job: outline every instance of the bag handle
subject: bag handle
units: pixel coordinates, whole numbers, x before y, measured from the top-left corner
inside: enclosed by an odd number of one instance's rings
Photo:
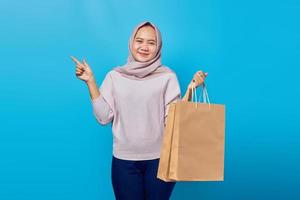
[[[205,82],[203,82],[202,87],[202,95],[203,103],[208,103],[210,109],[210,102],[208,94],[207,89]],[[197,96],[197,92],[196,94],[197,89],[197,87],[196,89],[193,85],[192,88],[192,102],[194,102],[193,99],[194,101],[194,95],[196,100],[195,103],[196,103],[196,109],[197,107],[197,102],[198,104]],[[199,98],[199,103],[201,103],[200,100],[200,95]]]

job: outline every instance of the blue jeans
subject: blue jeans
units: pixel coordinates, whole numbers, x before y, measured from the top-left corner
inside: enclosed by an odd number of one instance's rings
[[[117,200],[167,200],[170,198],[171,194],[176,182],[166,182],[161,180],[157,178],[157,174],[159,159],[135,161],[119,159],[113,156],[112,161],[112,168],[111,175],[114,193]]]

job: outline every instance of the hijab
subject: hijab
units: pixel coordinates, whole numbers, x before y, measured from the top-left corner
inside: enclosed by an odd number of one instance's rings
[[[161,64],[161,57],[162,41],[161,34],[158,28],[152,23],[148,21],[146,21],[141,23],[135,27],[129,40],[129,55],[126,64],[118,67],[114,67],[116,68],[112,69],[118,72],[122,74],[121,75],[130,79],[137,80],[141,80],[148,79],[154,77],[159,76],[165,73],[170,73],[171,69]],[[133,55],[132,54],[132,45],[136,34],[141,27],[146,26],[146,25],[150,25],[154,28],[156,33],[157,47],[155,56],[150,60],[145,62],[140,62],[134,59]]]

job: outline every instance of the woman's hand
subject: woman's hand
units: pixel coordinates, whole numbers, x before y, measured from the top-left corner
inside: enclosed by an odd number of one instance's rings
[[[93,73],[90,67],[85,60],[85,58],[81,64],[75,57],[71,56],[72,60],[75,62],[76,66],[76,76],[80,79],[86,82],[92,81],[94,77],[93,78]]]
[[[76,76],[80,79],[86,82],[87,85],[90,93],[90,96],[92,100],[97,98],[101,95],[100,94],[98,87],[94,78],[93,73],[90,67],[84,59],[82,63],[80,63],[75,57],[71,56],[72,60],[76,63]]]
[[[203,84],[205,79],[208,74],[209,73],[205,73],[201,71],[197,71],[194,76],[187,89],[185,95],[182,99],[184,101],[190,101],[192,97],[192,88],[197,88],[199,85]]]
[[[205,79],[208,74],[209,73],[205,73],[201,71],[197,71],[194,76],[188,87],[190,90],[192,87],[196,88],[200,85],[203,84],[203,83]]]

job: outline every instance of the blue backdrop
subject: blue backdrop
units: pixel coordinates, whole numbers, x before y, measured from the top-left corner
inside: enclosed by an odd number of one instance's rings
[[[95,73],[98,85],[102,83],[105,74],[115,66],[125,63],[128,55],[128,39],[134,26],[145,20],[150,20],[160,28],[163,36],[163,62],[177,73],[183,94],[194,73],[200,69],[208,72],[207,85],[211,102],[226,104],[225,182],[184,182],[176,184],[171,200],[191,199],[216,200],[300,199],[299,183],[300,177],[300,120],[299,111],[300,93],[299,89],[300,55],[300,2],[295,0],[257,0],[247,1],[229,0],[225,1],[215,0],[184,1],[176,0],[119,1],[115,0],[63,0],[40,1],[36,0],[0,0],[0,54],[1,58],[0,103],[0,200],[81,200],[114,199],[110,176],[112,145],[111,125],[103,126],[97,123],[92,113],[90,99],[86,85],[75,77],[75,66],[69,56],[73,55],[81,59],[86,58]]]

